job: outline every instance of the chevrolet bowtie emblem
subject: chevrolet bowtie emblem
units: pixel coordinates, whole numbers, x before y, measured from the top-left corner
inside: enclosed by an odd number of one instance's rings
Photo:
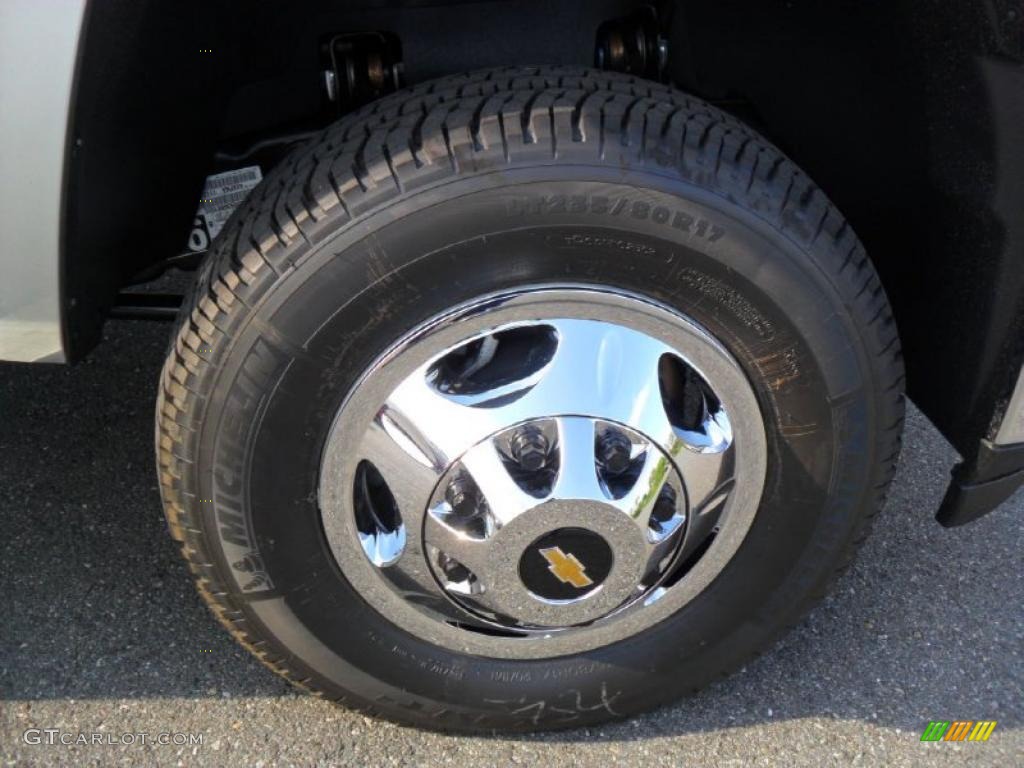
[[[572,554],[567,554],[558,546],[550,548],[540,549],[540,553],[549,563],[549,571],[557,578],[564,583],[570,584],[575,587],[580,588],[591,586],[594,582],[586,574],[583,564]]]

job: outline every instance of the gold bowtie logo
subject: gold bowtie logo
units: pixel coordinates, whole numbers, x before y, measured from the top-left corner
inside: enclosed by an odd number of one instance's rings
[[[540,554],[549,562],[549,571],[562,582],[570,584],[575,587],[580,588],[592,585],[594,582],[586,574],[583,564],[571,553],[567,554],[558,546],[551,548],[539,549]]]

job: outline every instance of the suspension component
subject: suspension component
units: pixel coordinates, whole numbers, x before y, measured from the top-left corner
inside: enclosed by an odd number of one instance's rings
[[[602,23],[598,29],[595,54],[595,65],[601,69],[631,74],[653,80],[664,81],[668,58],[668,42],[660,33],[656,10],[651,6],[644,6],[632,14]]]
[[[323,76],[328,100],[334,103],[340,115],[397,90],[402,86],[402,50],[399,38],[391,32],[382,31],[366,33],[346,33],[334,35],[324,46],[322,55],[325,65]]]

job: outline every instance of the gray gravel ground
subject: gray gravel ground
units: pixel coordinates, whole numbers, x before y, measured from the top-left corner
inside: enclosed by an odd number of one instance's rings
[[[948,531],[931,521],[955,455],[919,413],[911,412],[902,464],[888,505],[854,568],[839,582],[832,596],[771,652],[700,695],[637,719],[603,728],[526,737],[453,737],[377,722],[296,693],[234,644],[204,608],[165,532],[152,465],[152,407],[168,326],[124,321],[108,325],[107,341],[87,362],[73,369],[0,365],[0,757],[8,765],[455,765],[459,766],[528,765],[1024,765],[1024,571],[1024,493],[970,528]],[[186,732],[203,734],[202,747],[26,745],[22,733],[31,727],[104,734]],[[922,744],[918,739],[928,719],[997,719],[990,742]]]

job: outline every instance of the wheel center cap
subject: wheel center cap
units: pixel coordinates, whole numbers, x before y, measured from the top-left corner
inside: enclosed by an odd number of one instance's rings
[[[537,539],[524,551],[519,564],[519,575],[524,585],[534,595],[547,601],[571,601],[585,598],[601,587],[611,570],[613,563],[613,552],[607,541],[597,534],[581,528],[567,528],[553,531]]]
[[[551,416],[531,420],[495,434],[474,446],[451,466],[431,499],[423,530],[424,552],[436,578],[449,598],[470,610],[527,627],[567,627],[593,622],[653,587],[679,545],[686,520],[685,489],[669,456],[637,430],[591,417]]]

